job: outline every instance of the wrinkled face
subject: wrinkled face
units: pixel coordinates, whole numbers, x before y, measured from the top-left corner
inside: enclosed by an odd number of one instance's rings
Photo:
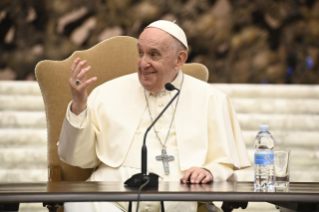
[[[139,38],[138,43],[138,72],[139,80],[143,87],[148,91],[153,92],[157,92],[163,89],[166,83],[171,82],[175,79],[180,68],[177,64],[178,59],[176,51],[176,47],[172,44],[175,38],[163,31],[159,29],[155,28],[146,28],[142,33]]]

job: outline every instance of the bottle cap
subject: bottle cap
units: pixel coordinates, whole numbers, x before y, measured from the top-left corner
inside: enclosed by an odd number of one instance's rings
[[[268,131],[269,127],[268,125],[260,125],[260,131]]]

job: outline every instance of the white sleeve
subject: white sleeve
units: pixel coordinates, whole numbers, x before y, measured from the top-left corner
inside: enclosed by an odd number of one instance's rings
[[[94,125],[91,120],[91,111],[89,106],[78,116],[70,111],[71,102],[67,108],[66,116],[63,123],[58,144],[58,153],[61,160],[73,166],[78,166],[82,168],[91,168],[95,167],[98,162],[98,159],[95,150],[96,137],[95,134]]]
[[[69,105],[68,109],[67,114],[68,117],[70,122],[76,127],[81,127],[83,124],[87,115],[87,108],[78,115],[74,114],[71,110],[72,101]]]

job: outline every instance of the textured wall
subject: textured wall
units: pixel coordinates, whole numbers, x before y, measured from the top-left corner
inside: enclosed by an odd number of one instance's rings
[[[200,62],[208,66],[211,75],[210,82],[237,83],[292,83],[319,84],[319,0],[250,0],[105,0],[50,0],[0,0],[0,79],[17,80],[34,80],[33,70],[37,62],[44,59],[56,60],[66,58],[75,50],[86,49],[105,39],[119,35],[138,37],[139,33],[151,22],[159,19],[174,20],[186,31],[190,46],[190,54],[188,62]]]

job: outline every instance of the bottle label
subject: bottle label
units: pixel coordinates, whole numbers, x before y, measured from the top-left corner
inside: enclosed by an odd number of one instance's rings
[[[262,153],[255,153],[255,164],[258,165],[274,165],[274,154],[272,153],[267,154],[266,152],[266,154]]]

